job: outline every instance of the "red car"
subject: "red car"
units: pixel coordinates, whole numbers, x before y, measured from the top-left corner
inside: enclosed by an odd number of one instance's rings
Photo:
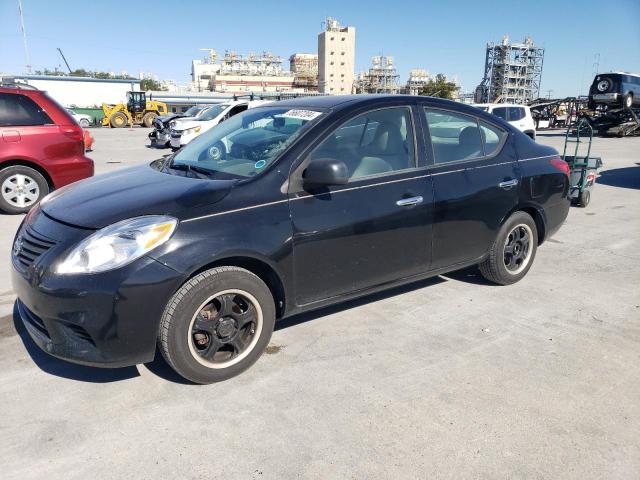
[[[13,214],[26,212],[50,191],[76,181],[92,176],[94,171],[93,161],[85,156],[84,136],[83,131],[70,114],[44,92],[28,85],[11,84],[0,86],[0,210]]]

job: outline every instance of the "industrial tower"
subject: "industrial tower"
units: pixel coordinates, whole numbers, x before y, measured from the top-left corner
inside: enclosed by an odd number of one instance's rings
[[[532,39],[528,37],[523,43],[509,43],[509,36],[504,36],[501,43],[497,44],[493,42],[487,44],[484,76],[480,85],[476,88],[475,99],[476,103],[508,103],[525,104],[539,97],[544,55],[544,48],[535,46]]]

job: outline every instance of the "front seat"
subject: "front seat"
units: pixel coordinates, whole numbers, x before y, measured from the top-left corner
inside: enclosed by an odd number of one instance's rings
[[[480,131],[477,127],[467,126],[459,133],[459,159],[468,159],[482,156],[482,143]]]
[[[352,174],[351,177],[359,177],[377,174],[395,170],[400,170],[408,167],[408,156],[404,140],[398,126],[389,122],[381,122],[378,126],[372,142],[362,150],[364,154],[359,164]]]

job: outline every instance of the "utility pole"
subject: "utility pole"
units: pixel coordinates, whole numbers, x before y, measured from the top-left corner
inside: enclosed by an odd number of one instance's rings
[[[22,31],[24,47],[25,52],[26,68],[28,74],[31,74],[31,70],[30,57],[27,42],[26,29],[25,31],[24,20],[23,15],[22,0],[18,0],[18,4],[20,19],[21,31]]]
[[[59,52],[63,60],[67,67],[70,74],[72,73],[71,69],[61,49],[58,47],[57,49]]]

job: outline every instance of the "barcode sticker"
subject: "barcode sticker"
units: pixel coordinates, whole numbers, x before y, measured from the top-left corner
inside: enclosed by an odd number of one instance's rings
[[[309,120],[309,121],[314,119],[322,114],[322,112],[308,110],[292,109],[282,114],[278,115],[279,117],[299,119],[302,120]]]

